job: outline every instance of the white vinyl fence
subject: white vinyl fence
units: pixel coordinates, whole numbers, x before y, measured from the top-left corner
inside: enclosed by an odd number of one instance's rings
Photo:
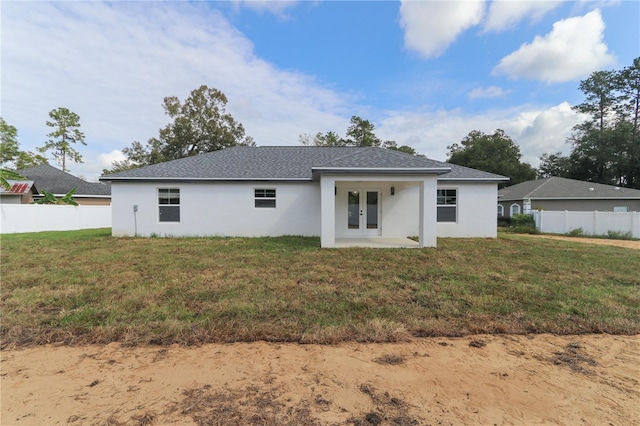
[[[112,222],[111,215],[111,206],[80,206],[58,205],[20,204],[0,204],[0,234],[73,230],[111,227]]]
[[[568,233],[575,229],[581,228],[584,235],[607,235],[609,231],[625,233],[630,232],[633,238],[640,238],[640,212],[606,212],[558,211],[532,211],[536,223],[536,227],[540,232],[563,234]]]

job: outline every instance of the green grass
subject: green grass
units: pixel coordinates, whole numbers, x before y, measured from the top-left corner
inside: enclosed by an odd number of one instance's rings
[[[3,235],[1,241],[1,334],[3,347],[60,342],[71,344],[122,342],[126,344],[191,344],[256,340],[331,343],[343,341],[393,342],[416,336],[459,336],[474,333],[589,333],[640,334],[640,252],[631,249],[528,238],[510,234],[494,239],[439,239],[437,249],[320,249],[318,238],[289,237],[244,239],[240,238],[111,238],[109,229],[82,231]]]

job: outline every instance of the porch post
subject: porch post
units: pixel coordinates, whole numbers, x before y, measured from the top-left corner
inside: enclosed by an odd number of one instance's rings
[[[321,222],[321,247],[326,248],[330,248],[335,247],[335,178],[322,175],[320,179],[320,187],[321,192],[320,196]]]
[[[437,183],[436,176],[427,176],[420,182],[419,189],[419,247],[436,247],[437,243]]]

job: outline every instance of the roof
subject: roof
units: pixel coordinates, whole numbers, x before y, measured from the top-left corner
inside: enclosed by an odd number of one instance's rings
[[[90,196],[91,197],[109,197],[111,193],[110,184],[99,182],[91,183],[56,168],[48,164],[45,164],[19,170],[17,171],[20,175],[25,176],[35,182],[35,186],[41,191],[47,191],[55,195],[63,195],[75,188],[74,197]]]
[[[6,180],[10,184],[10,188],[8,189],[0,185],[0,194],[5,195],[3,194],[19,195],[26,194],[32,191],[32,187],[35,193],[36,193],[33,181],[28,181],[20,180],[22,181],[10,180]]]
[[[267,146],[265,147],[234,147],[139,168],[102,176],[101,180],[113,181],[152,180],[285,180],[302,181],[314,179],[314,172],[355,172],[441,174],[459,179],[496,181],[508,179],[502,176],[386,149],[375,147],[318,147],[296,146]]]
[[[498,195],[500,200],[504,201],[530,199],[634,199],[640,199],[640,190],[571,179],[558,177],[551,177],[549,178],[527,181],[499,190]]]

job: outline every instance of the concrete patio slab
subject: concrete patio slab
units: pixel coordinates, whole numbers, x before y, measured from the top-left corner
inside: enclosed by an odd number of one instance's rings
[[[336,238],[335,243],[336,248],[354,247],[377,248],[419,248],[419,242],[406,238],[391,238],[371,237],[369,238]]]

